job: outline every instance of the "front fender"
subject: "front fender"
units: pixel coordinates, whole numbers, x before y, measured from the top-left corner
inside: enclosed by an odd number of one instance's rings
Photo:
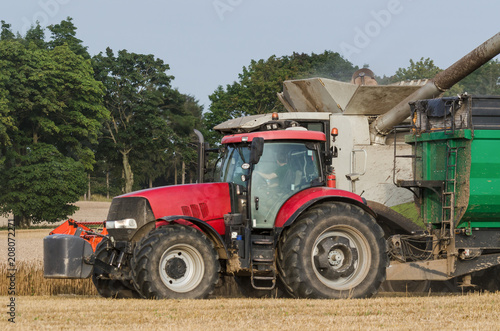
[[[326,201],[339,201],[351,203],[363,209],[374,217],[376,217],[376,215],[366,204],[365,200],[358,195],[348,191],[333,188],[323,187],[316,187],[314,188],[310,188],[299,192],[288,199],[281,207],[277,215],[275,223],[275,228],[283,228],[289,226],[296,220],[299,215],[311,206],[319,202]]]
[[[192,224],[200,229],[204,233],[209,237],[214,244],[215,248],[218,252],[219,258],[228,259],[229,256],[227,248],[223,239],[219,233],[211,225],[204,221],[200,219],[193,217],[181,215],[174,215],[172,216],[162,217],[156,221],[156,227],[163,225],[162,224],[166,224],[177,221],[182,220]]]

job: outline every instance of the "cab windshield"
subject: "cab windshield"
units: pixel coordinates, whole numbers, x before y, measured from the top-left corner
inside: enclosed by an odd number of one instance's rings
[[[293,169],[293,178],[286,178],[290,185],[290,190],[294,191],[300,188],[309,187],[320,181],[320,172],[319,159],[315,145],[308,146],[302,143],[286,142],[268,142],[265,145],[263,154],[259,163],[255,165],[255,170],[258,176],[262,179],[262,174],[271,174],[276,172],[276,174],[267,178],[269,182],[277,182],[279,177],[288,177],[290,173],[281,173],[286,169]],[[246,184],[242,180],[242,175],[247,175],[248,171],[242,168],[243,164],[248,163],[250,152],[250,144],[230,144],[225,146],[221,156],[215,167],[214,176],[214,181],[219,182],[228,182],[244,185]],[[286,181],[282,178],[281,182]]]
[[[235,183],[241,185],[245,185],[242,179],[242,175],[247,174],[246,170],[242,169],[242,165],[248,162],[249,157],[250,153],[250,145],[239,145],[231,144],[226,146],[219,161],[216,166],[215,172],[214,181],[219,182],[228,182]]]
[[[261,228],[272,227],[277,213],[284,202],[294,194],[304,189],[322,184],[321,169],[319,154],[320,144],[289,141],[269,141],[264,144],[263,153],[259,161],[254,167],[251,181],[244,180],[250,173],[247,166],[241,167],[250,160],[250,144],[232,144],[226,145],[221,158],[217,164],[214,180],[220,182],[229,182],[241,185],[248,189],[248,183],[251,183],[250,192],[250,211],[254,227]]]

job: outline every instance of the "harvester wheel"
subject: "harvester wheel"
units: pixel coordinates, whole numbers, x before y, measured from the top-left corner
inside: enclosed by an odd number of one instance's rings
[[[124,281],[106,278],[104,271],[97,267],[94,267],[92,276],[92,280],[96,288],[98,293],[103,297],[108,298],[141,298],[141,296],[134,288],[132,283]],[[106,249],[105,240],[103,240],[96,248],[96,258],[104,262],[108,263],[111,255],[111,251]]]
[[[167,298],[184,299],[196,299],[205,298],[213,292],[215,285],[218,281],[220,266],[217,253],[212,242],[200,231],[184,225],[168,225],[153,230],[137,245],[132,262],[132,266],[135,284],[140,291],[145,297],[160,299]]]
[[[287,290],[295,297],[302,298],[361,298],[370,297],[376,294],[381,284],[385,279],[388,260],[383,231],[372,216],[359,207],[348,203],[340,202],[326,202],[312,207],[301,215],[284,233],[279,244],[278,264],[281,271],[281,277],[286,285]]]

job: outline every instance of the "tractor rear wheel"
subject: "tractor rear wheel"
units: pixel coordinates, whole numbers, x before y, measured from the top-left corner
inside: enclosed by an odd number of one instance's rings
[[[361,298],[370,297],[376,294],[381,284],[385,279],[388,260],[383,231],[372,216],[359,207],[345,202],[326,202],[312,207],[301,215],[284,233],[279,244],[278,262],[281,275],[287,289],[294,297],[303,298]]]
[[[168,225],[153,230],[137,245],[132,262],[132,266],[135,285],[146,298],[161,299],[165,298],[186,299],[196,299],[205,298],[213,292],[215,285],[218,281],[220,265],[218,260],[218,256],[211,241],[200,231],[184,225]]]
[[[140,298],[141,296],[134,288],[132,283],[125,281],[111,279],[107,277],[104,271],[97,267],[94,267],[92,276],[92,280],[98,293],[103,297],[108,298]],[[111,250],[106,249],[105,239],[99,243],[96,248],[96,258],[108,264],[111,254]]]

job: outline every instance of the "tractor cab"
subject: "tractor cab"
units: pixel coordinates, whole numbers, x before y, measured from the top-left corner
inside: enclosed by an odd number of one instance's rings
[[[235,183],[242,186],[248,195],[249,216],[253,228],[270,229],[274,227],[276,216],[282,204],[295,194],[305,189],[317,186],[324,186],[325,181],[322,170],[321,151],[321,143],[325,141],[325,136],[322,132],[310,131],[294,125],[288,128],[266,131],[229,135],[222,138],[223,152],[215,174],[215,181]]]

